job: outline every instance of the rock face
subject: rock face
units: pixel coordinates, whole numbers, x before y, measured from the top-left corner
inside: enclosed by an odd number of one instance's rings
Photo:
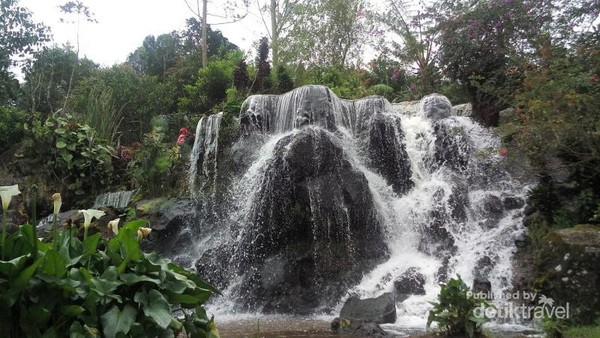
[[[357,283],[362,275],[387,256],[387,249],[383,244],[383,234],[364,175],[352,167],[343,150],[331,133],[323,129],[308,127],[281,139],[276,145],[273,158],[266,170],[254,201],[245,227],[240,230],[238,243],[234,246],[219,248],[201,258],[197,267],[208,279],[215,278],[212,267],[206,265],[212,261],[211,256],[229,256],[231,265],[236,267],[232,274],[243,276],[238,291],[243,305],[254,309],[261,308],[266,312],[309,313],[319,305],[334,306],[350,285]],[[213,280],[219,285],[226,284],[227,278]]]
[[[404,137],[400,124],[400,119],[396,116],[381,113],[373,115],[369,122],[368,139],[368,156],[370,164],[375,169],[391,184],[394,191],[398,194],[402,195],[412,188],[414,184],[411,180],[411,171],[409,158],[402,140]]]
[[[598,262],[600,258],[600,227],[592,225],[580,225],[573,228],[555,230],[546,236],[537,260],[538,275],[535,282],[535,287],[540,289],[540,293],[554,300],[554,306],[565,306],[569,304],[571,316],[577,319],[577,324],[591,324],[600,316],[600,266]]]
[[[341,310],[340,318],[348,318],[375,322],[380,324],[385,323],[394,323],[396,320],[396,310],[394,297],[392,293],[386,293],[376,298],[360,299],[357,297],[352,297],[347,300]]]

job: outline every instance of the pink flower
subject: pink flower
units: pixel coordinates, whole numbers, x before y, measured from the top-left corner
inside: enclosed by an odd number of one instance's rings
[[[500,155],[504,157],[506,157],[508,154],[508,152],[507,148],[504,147],[500,149]]]
[[[597,82],[598,81],[598,77],[596,75],[592,75],[589,79],[589,82],[592,83],[592,84]]]
[[[180,134],[177,140],[177,145],[181,145],[185,142],[187,135],[187,129],[185,128],[181,128],[180,130]]]

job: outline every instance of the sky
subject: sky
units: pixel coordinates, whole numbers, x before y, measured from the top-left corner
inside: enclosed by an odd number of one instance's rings
[[[79,30],[80,40],[80,56],[84,56],[103,66],[109,66],[126,61],[127,56],[140,46],[147,35],[158,35],[185,28],[185,20],[194,16],[183,0],[86,0],[84,2],[94,14],[98,23],[82,23]],[[54,43],[59,44],[70,42],[71,46],[76,46],[77,34],[76,23],[61,23],[60,18],[64,16],[57,7],[68,0],[21,0],[20,5],[29,9],[32,13],[35,21],[44,23],[52,29]],[[265,29],[256,15],[251,13],[245,20],[234,24],[213,26],[213,28],[221,31],[225,37],[245,51],[250,51],[253,43],[265,34]],[[215,4],[224,0],[214,0]]]

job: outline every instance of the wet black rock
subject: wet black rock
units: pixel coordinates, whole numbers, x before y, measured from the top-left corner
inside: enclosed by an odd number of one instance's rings
[[[404,194],[415,185],[411,180],[411,164],[403,142],[404,136],[401,127],[400,117],[388,114],[377,113],[371,117],[369,124],[368,150],[368,157],[370,166],[383,176],[397,194]]]
[[[394,297],[392,293],[385,293],[376,298],[361,299],[356,296],[350,297],[344,304],[340,313],[340,317],[370,321],[381,324],[384,323],[394,323],[397,317]]]
[[[491,294],[492,290],[491,282],[486,278],[480,277],[474,279],[472,288],[472,292],[474,293],[487,294],[485,295]]]
[[[501,199],[495,195],[489,194],[484,197],[482,210],[483,214],[482,216],[486,218],[499,219],[503,215],[504,209],[503,203]]]
[[[470,139],[468,135],[462,127],[452,119],[444,119],[434,123],[435,147],[435,153],[432,165],[433,169],[445,166],[460,172],[467,170],[472,151],[472,147]]]
[[[352,166],[334,135],[322,129],[308,127],[281,139],[276,146],[274,158],[266,170],[252,207],[252,211],[247,225],[240,234],[240,242],[233,250],[231,262],[235,262],[233,275],[241,276],[242,280],[237,291],[243,306],[250,308],[261,308],[266,312],[311,313],[318,306],[332,307],[349,287],[359,282],[361,276],[387,257],[387,249],[384,243],[382,229],[376,213],[366,179],[363,174]]]
[[[425,286],[425,279],[419,268],[415,267],[412,267],[408,269],[394,281],[394,287],[396,302],[402,302],[412,295],[424,295],[425,293],[424,284]]]
[[[506,210],[512,210],[522,208],[525,204],[525,200],[522,198],[514,196],[503,196],[502,204]]]
[[[437,121],[446,118],[450,117],[452,114],[452,105],[450,101],[444,96],[439,94],[431,94],[426,96],[421,99],[420,104],[423,116],[432,120]]]

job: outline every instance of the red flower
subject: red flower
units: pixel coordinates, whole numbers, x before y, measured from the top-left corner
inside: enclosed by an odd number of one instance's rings
[[[597,82],[598,81],[598,77],[596,75],[592,75],[589,79],[589,82],[592,83],[592,84]]]
[[[508,155],[508,151],[506,147],[505,149],[504,147],[500,149],[500,155],[504,157],[506,157]]]

